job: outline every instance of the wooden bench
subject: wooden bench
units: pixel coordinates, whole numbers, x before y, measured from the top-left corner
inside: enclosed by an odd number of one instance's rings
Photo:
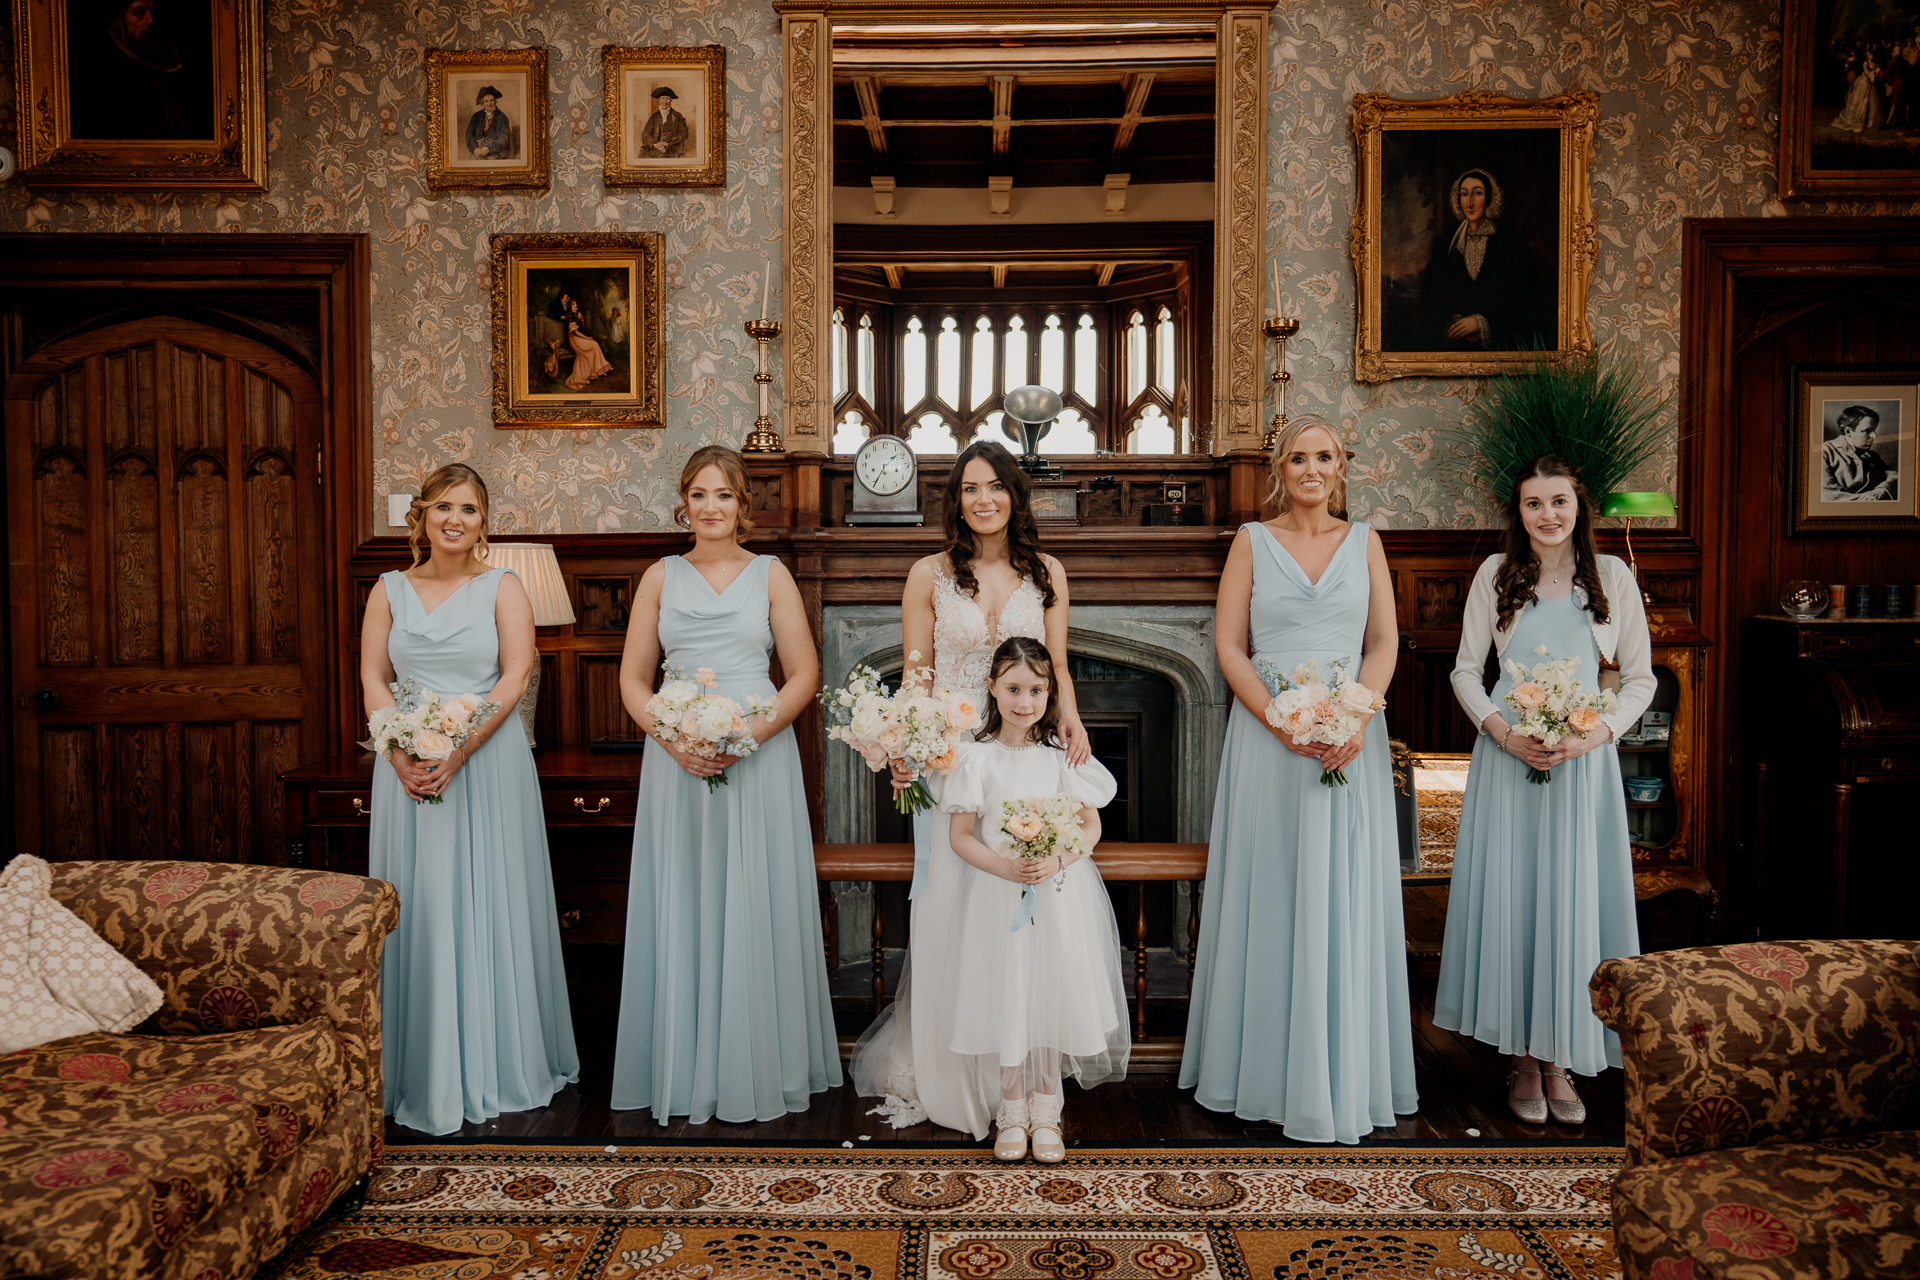
[[[1191,990],[1199,927],[1200,902],[1208,851],[1206,843],[1142,842],[1103,842],[1094,850],[1093,861],[1108,882],[1187,881],[1191,887],[1188,927],[1188,986]],[[829,882],[910,882],[913,874],[913,845],[905,843],[816,843],[815,858],[829,967],[837,966],[838,944],[837,904],[830,891]],[[1146,894],[1137,894],[1138,905],[1134,925],[1134,1058],[1139,1061],[1168,1059],[1177,1062],[1183,1037],[1166,1037],[1150,1043],[1145,1024],[1148,979]],[[884,1002],[884,929],[877,901],[872,924],[873,1005],[876,1016]]]

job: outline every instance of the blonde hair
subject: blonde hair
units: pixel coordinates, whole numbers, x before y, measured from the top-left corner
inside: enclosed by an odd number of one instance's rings
[[[477,495],[481,526],[471,554],[476,558],[484,560],[487,554],[488,538],[487,527],[490,519],[488,491],[485,482],[474,469],[464,464],[454,463],[440,467],[428,475],[422,485],[420,494],[411,501],[406,518],[409,545],[413,554],[412,567],[417,567],[427,557],[422,546],[425,534],[424,519],[428,507],[447,491],[462,484],[471,486]]]
[[[1344,518],[1346,510],[1348,454],[1337,430],[1332,423],[1319,415],[1308,414],[1288,420],[1284,429],[1280,432],[1270,459],[1270,483],[1264,502],[1274,507],[1277,515],[1285,515],[1291,510],[1292,500],[1287,490],[1282,473],[1283,459],[1293,452],[1301,435],[1307,430],[1318,428],[1327,433],[1339,458],[1339,467],[1329,491],[1328,508],[1332,514]]]
[[[751,513],[752,489],[742,455],[736,450],[722,445],[708,445],[695,450],[683,468],[678,487],[680,500],[671,513],[675,524],[692,532],[686,499],[688,490],[701,470],[708,466],[717,466],[739,499],[739,511],[735,535],[737,542],[745,542],[754,531]]]

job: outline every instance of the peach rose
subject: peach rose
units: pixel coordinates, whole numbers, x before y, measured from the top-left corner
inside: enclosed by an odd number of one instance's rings
[[[926,766],[936,772],[945,773],[951,770],[957,762],[957,747],[950,747],[947,751],[929,761]]]
[[[903,728],[897,724],[886,724],[877,735],[877,744],[890,755],[897,755],[905,743],[906,735]]]
[[[964,697],[957,697],[948,702],[948,719],[955,728],[966,729],[974,727],[978,720],[978,706],[972,698]]]
[[[443,720],[451,721],[454,725],[465,725],[471,721],[475,712],[473,704],[465,698],[458,697],[445,700],[442,705]]]
[[[1288,734],[1296,738],[1307,734],[1313,726],[1313,716],[1310,708],[1300,707],[1288,713],[1279,727]]]
[[[1004,825],[1005,831],[1018,840],[1030,840],[1038,836],[1044,828],[1044,823],[1037,817],[1009,818]]]
[[[713,670],[708,668],[701,668],[695,673],[694,680],[701,685],[710,689],[718,686]]]
[[[1522,707],[1530,710],[1539,708],[1545,703],[1547,696],[1546,692],[1538,683],[1526,681],[1516,684],[1511,691],[1514,701]]]
[[[1603,722],[1599,711],[1591,706],[1581,706],[1573,711],[1568,718],[1569,726],[1577,733],[1584,737],[1589,736],[1602,727]]]
[[[413,738],[412,754],[417,758],[423,760],[443,760],[450,757],[454,749],[454,744],[448,736],[431,729],[417,731]]]

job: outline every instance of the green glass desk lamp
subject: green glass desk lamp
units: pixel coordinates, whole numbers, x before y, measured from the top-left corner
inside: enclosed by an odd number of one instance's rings
[[[1602,506],[1602,516],[1626,519],[1626,538],[1631,571],[1637,585],[1640,581],[1631,542],[1632,518],[1662,518],[1675,516],[1676,508],[1672,497],[1663,492],[1616,492],[1607,495]],[[1643,602],[1650,605],[1650,596],[1643,590]]]

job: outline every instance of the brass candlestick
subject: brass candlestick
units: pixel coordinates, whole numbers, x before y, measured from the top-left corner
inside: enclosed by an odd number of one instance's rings
[[[776,453],[785,451],[781,436],[774,428],[774,420],[770,413],[769,399],[772,376],[768,370],[768,344],[781,333],[781,324],[777,320],[761,318],[745,322],[744,329],[758,344],[758,368],[753,380],[758,384],[759,410],[753,428],[742,447],[743,452]]]
[[[1286,411],[1286,394],[1291,375],[1286,369],[1286,342],[1298,333],[1301,324],[1296,317],[1274,316],[1265,320],[1262,327],[1267,339],[1279,343],[1275,370],[1269,380],[1278,387],[1278,405],[1263,444],[1263,449],[1270,452],[1276,447],[1281,432],[1288,421]]]

